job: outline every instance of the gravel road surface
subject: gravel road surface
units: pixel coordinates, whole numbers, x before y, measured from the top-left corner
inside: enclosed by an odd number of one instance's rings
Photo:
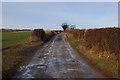
[[[31,60],[27,65],[21,66],[19,70],[19,74],[17,74],[16,78],[105,78],[104,76],[90,65],[88,63],[82,56],[78,55],[78,53],[73,49],[68,41],[68,40],[67,36],[63,33],[59,33],[61,34],[56,35],[48,42],[39,49],[35,54]]]

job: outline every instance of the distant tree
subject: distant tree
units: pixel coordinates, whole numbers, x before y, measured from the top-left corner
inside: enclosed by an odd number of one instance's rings
[[[61,25],[64,31],[69,29],[69,25],[66,23],[64,23]]]
[[[71,24],[70,29],[75,29],[76,27],[76,25],[72,25]]]

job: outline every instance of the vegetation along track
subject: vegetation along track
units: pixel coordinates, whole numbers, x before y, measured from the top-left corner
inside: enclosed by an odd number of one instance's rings
[[[63,33],[59,33],[61,34],[56,35],[47,43],[41,48],[39,49],[29,63],[29,64],[20,67],[20,68],[17,75],[14,77],[19,78],[105,78],[105,76],[104,76],[90,65],[88,63],[85,59],[78,55],[77,52],[74,51],[67,39],[66,35]]]

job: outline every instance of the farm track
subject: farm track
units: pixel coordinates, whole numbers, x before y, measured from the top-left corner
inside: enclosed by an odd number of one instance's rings
[[[88,63],[82,56],[78,55],[76,51],[74,51],[74,50],[71,46],[67,39],[66,35],[62,33],[60,33],[52,38],[51,40],[38,50],[29,63],[29,64],[20,67],[20,68],[17,75],[16,74],[15,78],[105,78],[105,76],[104,76],[90,65]]]

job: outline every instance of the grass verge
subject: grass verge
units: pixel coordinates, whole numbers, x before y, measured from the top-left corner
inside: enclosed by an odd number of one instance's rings
[[[37,50],[43,43],[39,42],[30,42],[32,43],[28,42],[30,43],[26,43],[12,47],[3,51],[2,56],[2,74],[3,78],[11,78],[13,75],[14,77],[14,75],[17,71],[18,67],[23,65],[28,61],[29,61],[34,54]]]
[[[103,73],[109,78],[120,78],[120,75],[118,73],[118,64],[113,62],[112,60],[109,60],[103,57],[97,57],[99,56],[92,51],[88,50],[85,48],[84,49],[84,45],[87,43],[83,40],[78,40],[73,37],[72,34],[65,32],[67,35],[70,41],[77,50],[78,51],[84,55],[89,61]]]

